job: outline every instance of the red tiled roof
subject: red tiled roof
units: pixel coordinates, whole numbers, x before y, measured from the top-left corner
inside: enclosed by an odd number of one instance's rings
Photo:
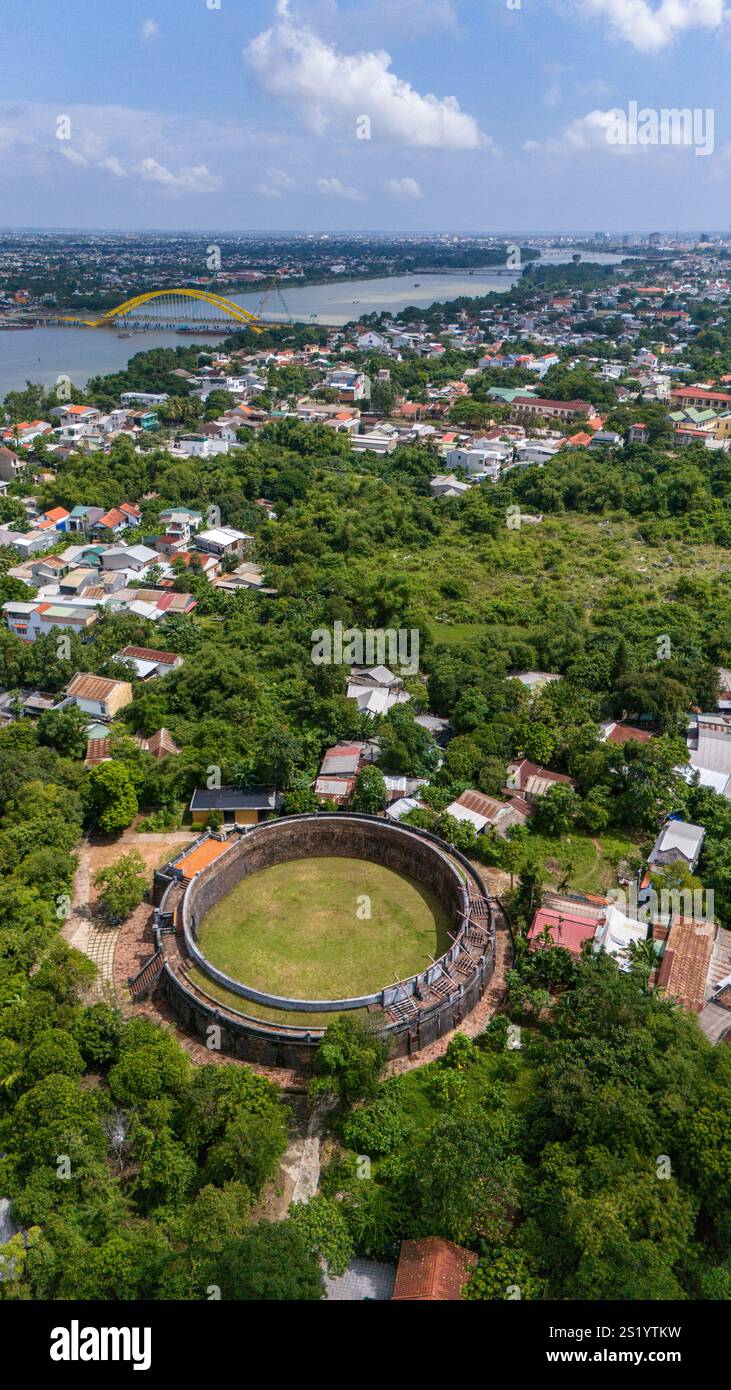
[[[607,738],[607,743],[620,744],[630,741],[647,742],[651,740],[652,736],[649,732],[627,725],[621,722],[617,722]]]
[[[155,661],[160,664],[172,665],[179,659],[178,654],[170,652],[140,646],[128,645],[122,649],[121,655],[135,659],[149,661]]]
[[[565,947],[576,959],[580,958],[582,942],[594,937],[597,925],[596,919],[583,916],[566,914],[555,909],[540,908],[535,915],[527,938],[539,948],[543,944],[535,941],[547,927],[550,932],[553,945]]]
[[[669,997],[675,998],[684,1008],[697,1012],[703,1007],[706,981],[713,951],[715,928],[713,924],[679,918],[672,922],[665,948],[659,974],[658,983]]]
[[[85,760],[85,766],[92,767],[111,758],[110,747],[110,741],[108,738],[88,739]]]
[[[402,1241],[393,1297],[393,1301],[457,1301],[473,1267],[477,1262],[477,1255],[450,1241],[436,1236],[419,1240],[406,1240]]]

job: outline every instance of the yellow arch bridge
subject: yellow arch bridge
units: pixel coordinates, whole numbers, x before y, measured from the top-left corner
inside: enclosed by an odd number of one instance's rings
[[[182,287],[146,292],[129,299],[95,319],[65,315],[61,321],[75,326],[95,328],[114,326],[133,329],[155,328],[186,329],[224,328],[230,330],[233,323],[260,333],[264,326],[256,316],[235,303],[207,290]]]

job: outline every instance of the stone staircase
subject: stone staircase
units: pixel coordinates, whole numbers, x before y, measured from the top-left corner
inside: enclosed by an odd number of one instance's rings
[[[135,977],[130,978],[128,982],[132,998],[136,1002],[142,999],[151,992],[161,975],[164,964],[164,954],[162,950],[157,950],[147,961]]]

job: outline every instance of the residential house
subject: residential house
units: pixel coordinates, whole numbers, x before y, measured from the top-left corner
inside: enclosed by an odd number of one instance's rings
[[[250,535],[228,526],[219,526],[198,532],[195,538],[196,549],[219,557],[223,559],[232,556],[242,556],[246,545],[254,538]]]
[[[55,582],[59,582],[68,572],[71,565],[59,555],[50,555],[45,558],[29,562],[29,573],[28,582],[39,589],[45,585]]]
[[[24,421],[13,425],[0,432],[0,442],[6,446],[13,445],[26,448],[30,448],[37,438],[52,434],[54,429],[49,422],[40,420]]]
[[[498,445],[487,448],[454,448],[446,454],[445,463],[450,470],[462,469],[470,480],[479,481],[487,479],[497,482],[500,475],[501,467],[511,450],[501,449]]]
[[[111,720],[133,700],[132,687],[129,682],[104,678],[87,673],[77,673],[65,689],[66,701],[74,704],[84,713],[105,721]]]
[[[122,570],[132,574],[144,575],[152,565],[159,563],[159,556],[157,552],[144,544],[112,546],[105,550],[101,557],[102,570]]]
[[[716,930],[714,922],[701,922],[677,916],[672,922],[665,940],[657,983],[667,997],[675,999],[681,1006],[693,1012],[700,1012],[706,1001],[706,987],[712,960]]]
[[[468,482],[459,480],[453,473],[449,475],[437,475],[430,480],[430,491],[432,496],[437,498],[446,497],[451,498],[461,496],[470,491],[472,485]]]
[[[620,721],[609,721],[603,722],[600,726],[600,741],[612,744],[622,745],[628,742],[650,742],[653,736],[650,732],[635,727]]]
[[[466,790],[446,808],[446,814],[451,815],[454,819],[467,822],[473,825],[478,834],[494,828],[501,837],[505,837],[510,829],[516,825],[525,825],[532,812],[532,808],[521,797],[516,797],[507,802],[503,802],[474,790]]]
[[[578,907],[575,911],[554,907],[541,907],[535,914],[527,936],[531,949],[540,949],[553,946],[560,946],[569,951],[574,959],[580,959],[584,942],[594,939],[597,926],[597,916],[584,914]]]
[[[16,480],[19,475],[27,465],[25,461],[21,460],[18,455],[4,445],[0,447],[0,479],[8,483]]]
[[[127,645],[117,654],[120,659],[132,662],[135,666],[139,678],[143,680],[162,677],[183,665],[184,659],[181,655],[167,651],[132,645]]]
[[[161,405],[168,400],[168,395],[164,393],[159,394],[131,391],[120,394],[120,406],[138,408],[136,407]]]
[[[626,973],[631,970],[632,964],[630,949],[633,942],[639,942],[647,939],[648,931],[648,924],[627,916],[615,905],[609,903],[597,926],[594,939],[596,952],[602,951],[613,957],[619,969]]]
[[[215,587],[231,592],[235,592],[241,589],[249,589],[268,596],[275,596],[278,590],[264,585],[262,569],[256,564],[248,561],[244,561],[236,567],[233,571],[213,580]],[[214,557],[208,557],[212,562]]]
[[[56,696],[43,694],[42,692],[24,689],[11,691],[5,690],[0,690],[0,726],[22,717],[38,717],[56,705]]]
[[[370,383],[368,379],[363,373],[350,369],[339,368],[330,372],[325,379],[325,386],[338,391],[340,402],[345,403],[358,401],[370,396]]]
[[[441,1237],[428,1237],[423,1239],[402,1241],[392,1301],[459,1301],[465,1287],[477,1262],[478,1257],[475,1253]]]
[[[162,760],[166,757],[171,755],[176,756],[180,753],[180,749],[166,728],[162,727],[148,738],[141,735],[136,735],[136,741],[141,750],[149,753],[158,760]]]
[[[697,715],[697,746],[693,747],[691,742],[689,749],[690,766],[697,769],[706,769],[717,772],[731,773],[731,713],[718,712]]]
[[[656,872],[677,863],[684,864],[693,873],[700,857],[706,828],[677,820],[670,819],[665,823],[648,857],[648,864],[651,870]]]
[[[614,431],[598,430],[593,436],[589,445],[589,449],[606,448],[624,448],[624,442],[621,435]]]
[[[191,818],[194,825],[207,825],[212,813],[219,813],[225,825],[253,826],[277,813],[281,808],[281,798],[273,788],[261,787],[246,791],[230,786],[214,789],[196,788],[190,803]]]
[[[575,780],[566,775],[553,772],[533,763],[526,759],[512,761],[508,764],[506,785],[504,789],[508,794],[517,793],[531,806],[554,785],[566,785],[576,788]]]
[[[83,505],[79,505],[73,508],[69,516],[67,530],[71,532],[85,532],[91,529],[106,514],[104,508]]]
[[[398,445],[398,432],[393,426],[381,425],[376,427],[371,431],[360,433],[352,437],[352,447],[355,452],[371,452],[381,455],[391,454]]]
[[[181,545],[186,547],[203,523],[203,514],[196,510],[184,507],[175,507],[166,509],[160,513],[160,521],[165,528],[164,540],[169,540],[173,546]]]
[[[127,413],[126,426],[133,429],[138,429],[144,432],[154,431],[160,429],[160,423],[159,418],[156,412],[149,409],[144,408],[137,410],[132,410]]]
[[[105,535],[110,533],[116,536],[133,527],[138,527],[141,522],[141,512],[139,507],[134,503],[123,502],[117,507],[112,508],[104,514],[87,528],[92,535]]]
[[[70,514],[64,507],[55,507],[37,516],[32,524],[32,529],[49,531],[53,530],[64,532],[69,529]]]
[[[188,614],[196,608],[197,600],[190,594],[167,590],[123,587],[109,594],[107,605],[111,612],[128,611],[154,622],[161,620],[167,616]]]
[[[388,804],[385,810],[385,815],[391,820],[396,821],[400,821],[412,811],[423,808],[423,803],[412,797],[402,797]]]
[[[14,549],[22,559],[28,559],[34,554],[43,552],[53,547],[59,537],[54,530],[33,530],[27,533],[21,533],[5,527],[0,527],[0,545],[8,546]]]
[[[10,601],[2,605],[9,630],[27,641],[34,641],[37,636],[63,631],[84,636],[99,617],[94,608],[59,603]]]
[[[384,666],[371,668],[352,668],[346,693],[347,697],[355,700],[360,711],[371,715],[384,714],[395,705],[409,701],[410,696],[403,688],[403,681]]]
[[[523,671],[525,672],[511,673],[509,678],[517,680],[531,692],[539,690],[546,685],[557,681],[561,679],[560,675],[555,673],[549,673],[538,671]]]

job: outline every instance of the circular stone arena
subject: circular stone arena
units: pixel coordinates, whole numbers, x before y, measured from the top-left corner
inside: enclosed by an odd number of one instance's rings
[[[361,858],[314,856],[284,861],[247,875],[209,910],[197,928],[197,943],[209,962],[237,980],[282,997],[330,1000],[373,994],[382,988],[385,982],[418,974],[450,947],[450,915],[437,894],[409,876],[375,862]]]
[[[160,876],[162,893],[156,917],[156,941],[163,961],[161,985],[180,1023],[203,1036],[218,1024],[222,1050],[274,1065],[309,1065],[329,1020],[340,1012],[354,1011],[383,1037],[393,1055],[416,1051],[457,1024],[478,1002],[493,972],[495,951],[490,905],[476,869],[437,838],[379,817],[314,814],[274,819],[211,847],[211,859],[190,879],[172,863]]]

